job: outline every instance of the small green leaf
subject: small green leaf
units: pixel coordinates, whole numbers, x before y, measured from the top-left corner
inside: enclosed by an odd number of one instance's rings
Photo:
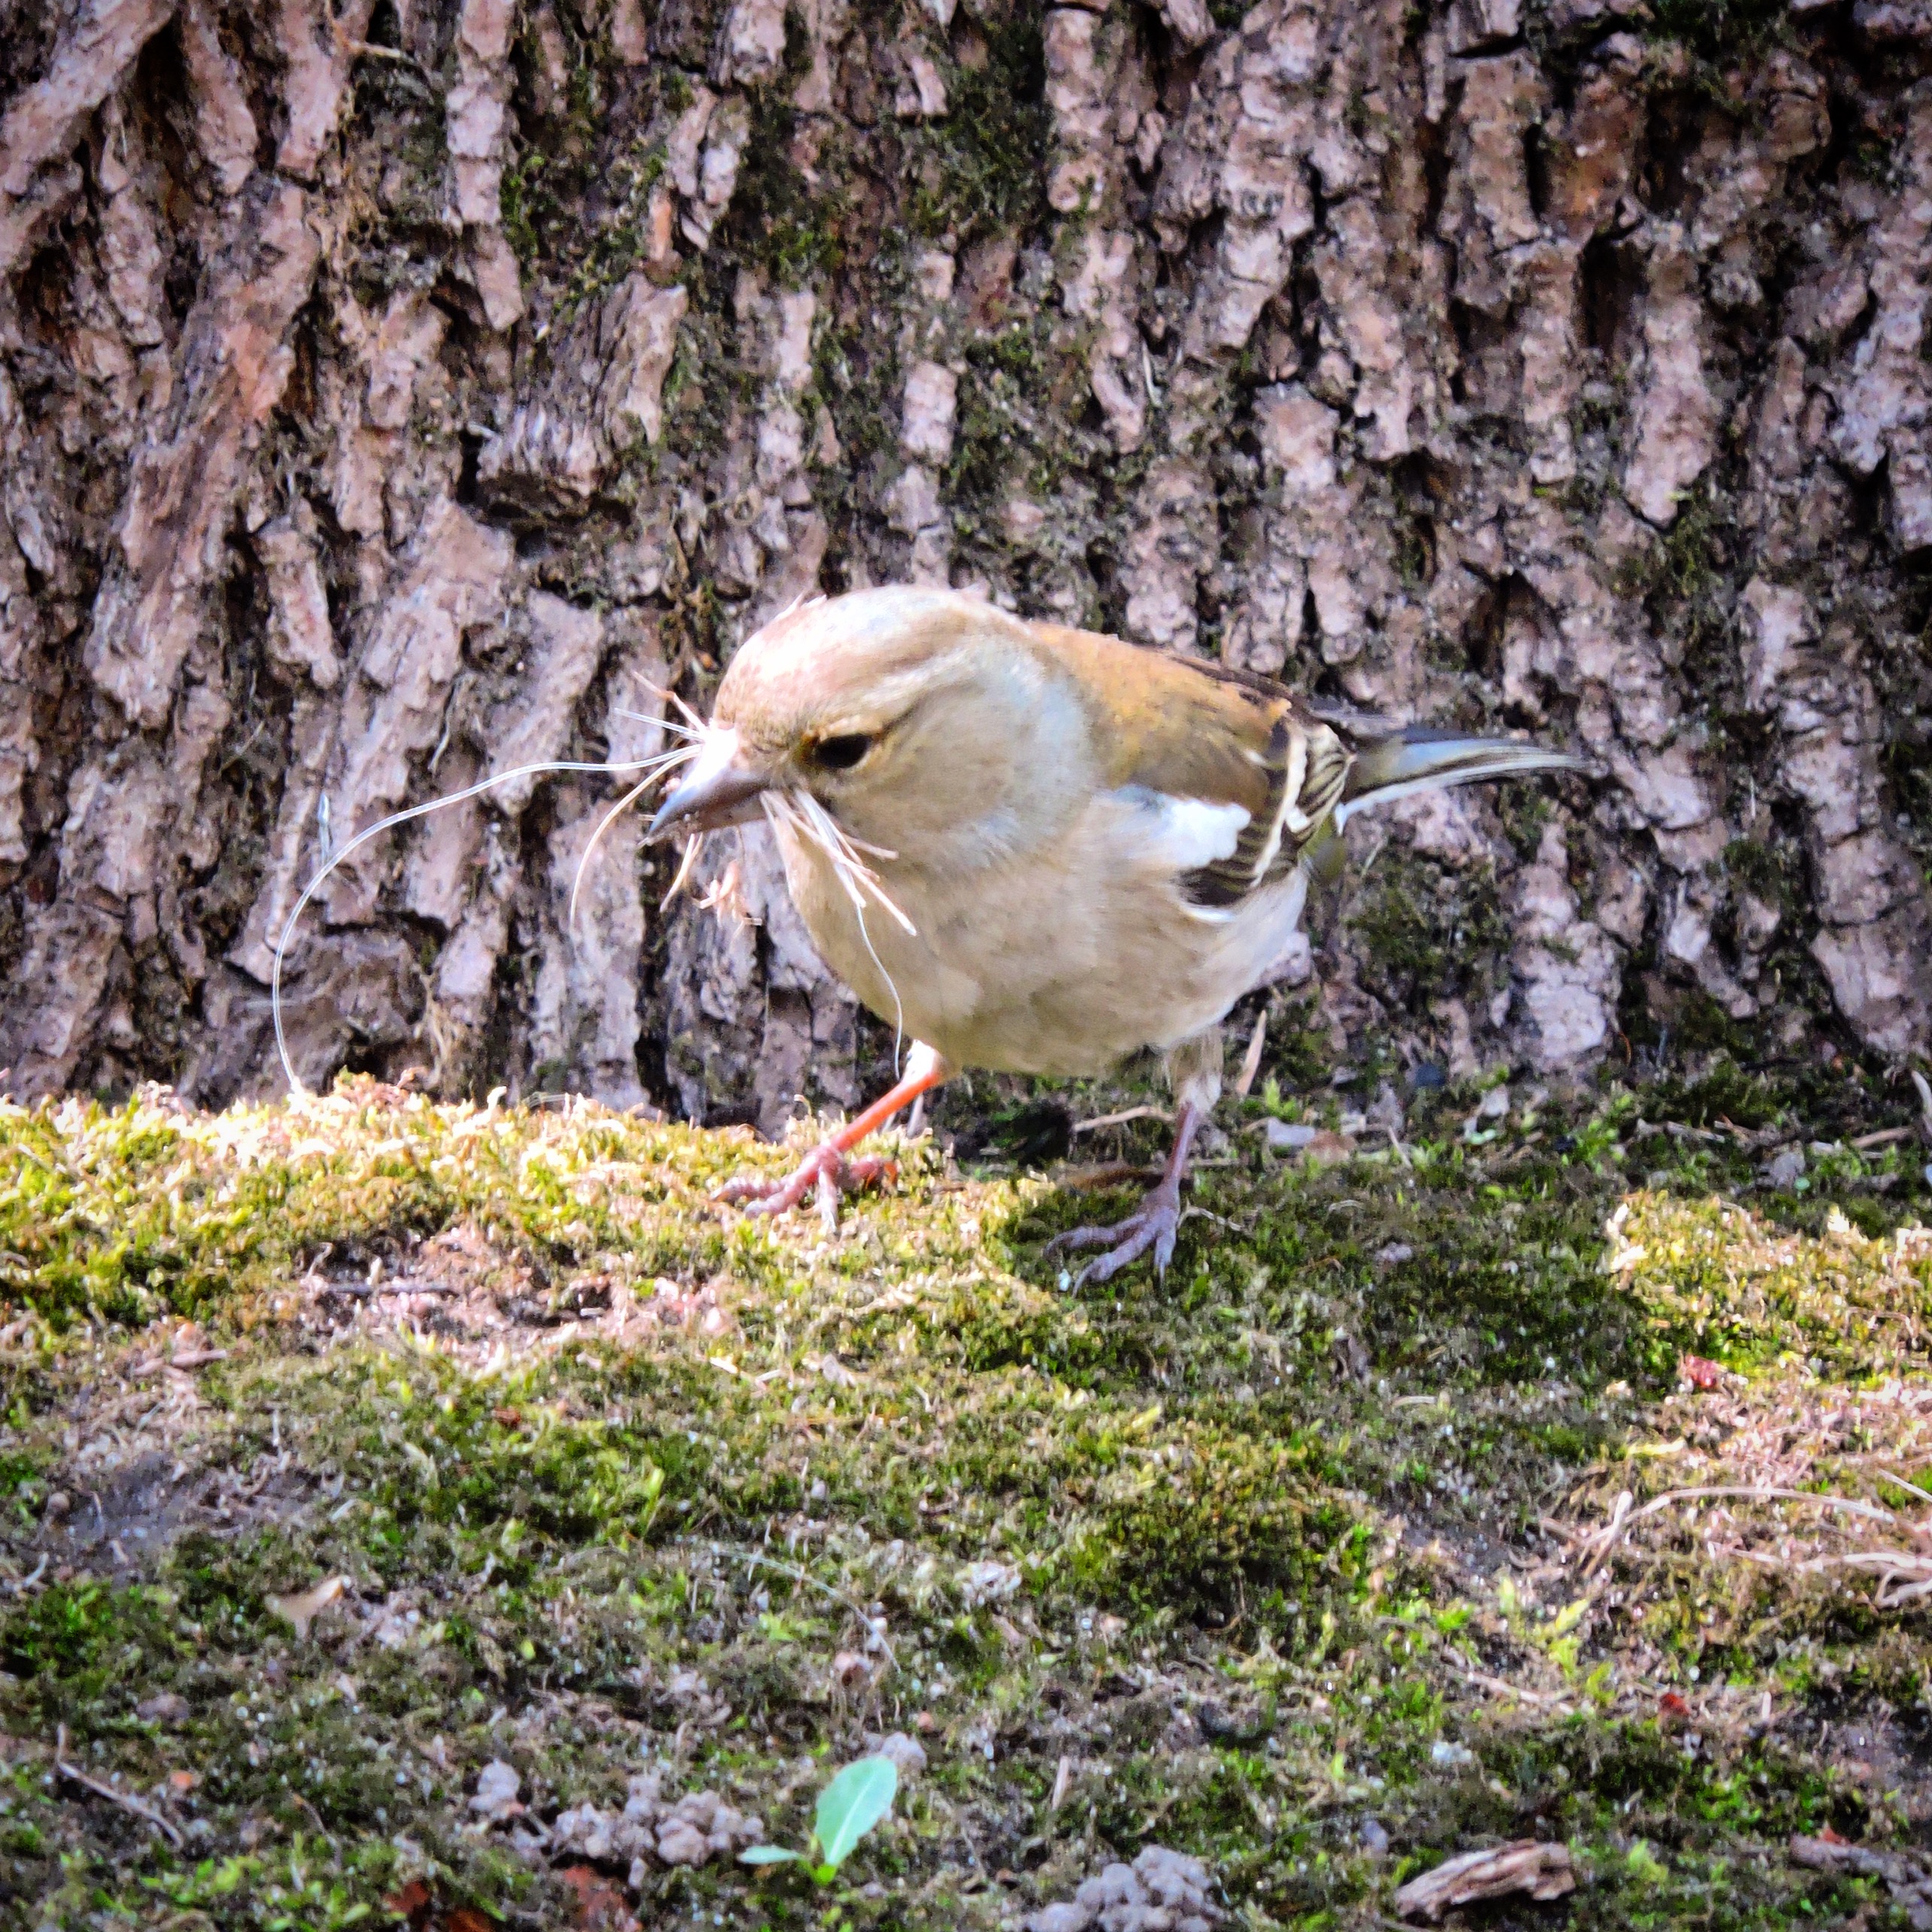
[[[816,1836],[827,1865],[835,1871],[862,1838],[889,1812],[896,1791],[898,1775],[894,1762],[882,1756],[858,1759],[841,1770],[820,1796],[816,1814]]]
[[[1627,1867],[1632,1876],[1648,1884],[1656,1884],[1669,1878],[1669,1869],[1657,1859],[1648,1843],[1639,1839],[1631,1845],[1626,1855]]]
[[[739,1861],[749,1865],[766,1866],[800,1861],[803,1855],[797,1851],[776,1846],[761,1845],[752,1847],[740,1853]]]

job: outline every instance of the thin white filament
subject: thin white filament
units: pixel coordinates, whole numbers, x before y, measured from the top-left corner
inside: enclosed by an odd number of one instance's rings
[[[568,922],[574,923],[580,889],[589,864],[608,830],[636,800],[671,771],[698,755],[697,746],[685,746],[664,755],[641,782],[624,794],[600,821],[582,855],[574,876],[569,904]]]
[[[873,869],[866,864],[858,843],[839,825],[816,796],[803,791],[791,794],[788,800],[798,813],[814,842],[840,872],[849,892],[857,904],[861,892],[868,892],[901,925],[909,935],[916,936],[916,925],[888,895]],[[866,846],[861,849],[889,857],[894,856],[881,848]]]
[[[880,959],[867,930],[863,902],[855,898],[854,904],[858,926],[868,954],[892,996],[895,1012],[894,1071],[895,1080],[901,1074],[901,1055],[904,1037],[904,1007],[892,974]]]
[[[873,845],[859,840],[843,828],[836,826],[836,822],[833,822],[839,840],[847,851],[891,861],[897,859],[899,855],[896,849]]]
[[[916,935],[916,928],[886,893],[873,872],[858,855],[857,844],[812,794],[801,791],[791,794],[767,793],[763,801],[768,819],[815,846],[824,855],[852,904],[864,947],[891,995],[895,1009],[895,1071],[897,1074],[904,1034],[903,1004],[890,971],[886,968],[871,939],[866,919],[865,895],[868,890],[910,934]]]
[[[628,721],[648,724],[663,732],[686,739],[694,739],[703,735],[701,728],[621,706],[613,706],[609,715]]]
[[[687,722],[681,726],[665,719],[650,718],[644,715],[622,710],[617,714],[646,722],[662,725],[662,728],[691,737],[702,735],[709,728],[692,707],[676,691],[641,677],[636,681],[658,697],[676,706]]]
[[[687,882],[697,863],[707,835],[700,832],[688,840],[683,848],[680,864],[660,905],[661,914],[669,907]]]
[[[743,923],[761,923],[750,912],[743,895],[740,859],[733,858],[694,902],[697,910],[728,916]]]
[[[551,761],[521,766],[479,781],[454,793],[387,815],[328,855],[325,863],[308,882],[287,919],[275,949],[271,980],[271,1010],[278,1053],[287,1085],[298,1094],[309,1091],[295,1071],[287,1044],[282,1011],[281,983],[284,958],[301,916],[330,875],[358,849],[387,830],[475,797],[515,779],[557,773],[612,773],[649,770],[655,778],[689,755],[682,751],[640,759],[598,761]]]

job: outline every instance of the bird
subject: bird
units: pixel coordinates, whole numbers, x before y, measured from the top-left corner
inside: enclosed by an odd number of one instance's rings
[[[1487,779],[1587,768],[1573,755],[1527,743],[1352,721],[1263,676],[1058,624],[1023,619],[970,592],[917,586],[870,588],[797,604],[746,639],[731,661],[648,829],[654,842],[769,822],[794,905],[826,964],[909,1048],[898,1081],[779,1180],[740,1179],[724,1198],[773,1214],[876,1180],[886,1164],[853,1151],[912,1102],[964,1068],[1056,1077],[1096,1076],[1147,1050],[1160,1055],[1176,1105],[1173,1142],[1159,1180],[1125,1220],[1062,1234],[1056,1249],[1101,1249],[1073,1285],[1106,1280],[1145,1254],[1162,1276],[1173,1256],[1189,1150],[1221,1094],[1223,1019],[1286,950],[1300,921],[1311,875],[1338,861],[1340,834],[1353,813],[1411,794]]]

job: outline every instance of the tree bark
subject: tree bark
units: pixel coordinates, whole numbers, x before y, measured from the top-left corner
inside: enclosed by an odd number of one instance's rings
[[[900,580],[973,586],[1001,603],[1280,676],[1304,690],[1407,719],[1533,732],[1591,755],[1595,779],[1417,800],[1350,828],[1354,875],[1281,971],[1330,1029],[1458,1071],[1503,1059],[1554,1075],[1678,1043],[1766,1059],[1852,1049],[1895,1065],[1926,1052],[1932,1019],[1932,8],[1899,0],[1726,12],[1720,0],[1113,5],[755,0],[0,0],[0,870],[1,1065],[17,1093],[167,1080],[209,1101],[276,1086],[266,989],[274,940],[320,858],[382,813],[534,759],[646,755],[673,688],[700,707],[735,646],[798,596]],[[813,955],[762,834],[712,843],[710,908],[658,906],[669,870],[623,819],[598,848],[573,924],[572,879],[615,781],[524,781],[375,841],[330,879],[290,961],[290,1034],[302,1074],[421,1065],[445,1088],[564,1086],[773,1127],[797,1095],[852,1103],[862,1037],[851,1002]]]

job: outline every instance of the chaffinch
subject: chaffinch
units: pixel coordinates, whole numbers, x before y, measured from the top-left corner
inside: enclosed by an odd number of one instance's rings
[[[944,590],[875,589],[794,606],[744,644],[726,672],[709,724],[669,728],[686,743],[646,759],[522,765],[378,819],[329,856],[290,911],[276,949],[270,989],[275,1039],[290,1086],[301,1090],[284,1032],[282,966],[301,915],[331,872],[389,829],[503,785],[554,771],[642,773],[586,846],[585,865],[615,816],[667,777],[679,780],[651,823],[652,837],[691,834],[682,881],[705,833],[763,816],[773,826],[792,897],[821,953],[875,1013],[914,1040],[901,1080],[779,1183],[734,1182],[725,1196],[772,1213],[877,1178],[882,1162],[848,1157],[864,1138],[961,1067],[1073,1076],[1099,1073],[1144,1048],[1160,1052],[1177,1103],[1175,1140],[1162,1179],[1125,1222],[1063,1235],[1055,1245],[1106,1247],[1080,1277],[1104,1280],[1147,1250],[1164,1273],[1180,1223],[1180,1189],[1192,1142],[1221,1092],[1221,1019],[1283,955],[1300,919],[1310,874],[1339,864],[1341,828],[1362,807],[1431,788],[1519,773],[1587,768],[1574,756],[1524,743],[1396,728],[1326,713],[1265,678],[1005,613],[981,600]]]
[[[1511,774],[1582,768],[1571,755],[1512,741],[1344,725],[1265,678],[1053,624],[1022,621],[973,596],[931,588],[876,588],[796,606],[753,636],[734,658],[678,783],[652,821],[652,836],[700,833],[764,816],[774,829],[791,895],[823,958],[876,1015],[914,1041],[900,1081],[778,1183],[734,1182],[728,1196],[766,1213],[875,1177],[882,1164],[848,1158],[860,1141],[958,1068],[1091,1076],[1146,1048],[1162,1053],[1178,1111],[1164,1176],[1127,1221],[1061,1236],[1059,1246],[1105,1247],[1080,1278],[1104,1280],[1149,1250],[1163,1273],[1173,1250],[1189,1147],[1221,1091],[1221,1019],[1283,953],[1302,916],[1308,877],[1353,811],[1419,791]]]

